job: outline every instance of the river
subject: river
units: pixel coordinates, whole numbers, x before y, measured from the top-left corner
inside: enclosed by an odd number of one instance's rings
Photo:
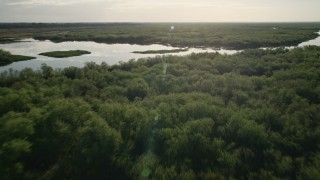
[[[105,62],[110,65],[116,64],[122,61],[124,62],[133,59],[157,56],[161,54],[141,54],[131,53],[134,51],[161,50],[166,50],[175,49],[174,47],[155,44],[151,45],[114,44],[107,44],[88,41],[79,41],[55,43],[50,41],[40,41],[32,39],[25,39],[19,42],[7,44],[0,44],[0,49],[6,50],[14,54],[24,55],[36,57],[36,59],[12,63],[6,66],[0,67],[0,73],[11,68],[16,70],[20,70],[26,68],[39,69],[43,63],[45,63],[54,68],[63,68],[71,66],[79,67],[83,67],[86,62],[92,61],[98,64]],[[65,58],[54,58],[37,55],[40,53],[51,51],[56,51],[75,50],[77,49],[90,51],[92,53],[87,55]],[[193,53],[210,52],[217,52],[223,54],[233,54],[240,51],[234,50],[216,50],[208,48],[189,48],[188,51],[176,53],[167,53],[171,55],[185,55]],[[310,45],[320,45],[320,36],[318,38],[298,44],[298,47]],[[317,33],[320,35],[320,31]]]
[[[44,63],[52,67],[57,68],[62,68],[70,66],[81,67],[85,66],[85,62],[92,61],[98,64],[105,62],[110,65],[118,63],[121,61],[125,62],[131,59],[135,59],[147,57],[154,57],[161,54],[143,54],[131,53],[134,51],[161,50],[177,49],[173,47],[155,44],[151,45],[143,45],[121,44],[112,44],[98,43],[90,41],[79,41],[55,43],[50,41],[40,41],[32,39],[25,39],[19,42],[7,44],[0,44],[0,49],[2,49],[11,52],[12,54],[16,54],[36,57],[36,59],[27,61],[16,62],[6,66],[0,67],[0,72],[6,70],[10,68],[20,70],[27,67],[30,68],[37,69]],[[54,58],[38,55],[39,53],[51,51],[56,51],[75,50],[77,49],[90,51],[92,53],[86,55],[74,57],[64,58]],[[185,55],[193,53],[210,52],[218,52],[224,54],[233,54],[239,51],[234,50],[215,50],[208,48],[189,48],[188,51],[181,52],[177,53],[168,53],[171,55]]]

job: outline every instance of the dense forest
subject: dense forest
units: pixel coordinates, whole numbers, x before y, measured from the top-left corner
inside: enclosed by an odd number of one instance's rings
[[[212,53],[192,54],[188,56],[161,56],[130,61],[111,66],[104,63],[99,65],[89,61],[83,68],[70,67],[63,69],[55,69],[43,64],[40,70],[25,69],[21,71],[10,70],[0,74],[0,179],[183,179],[320,179],[320,47],[310,46],[291,50],[280,48],[272,50],[250,49],[231,56]]]
[[[200,46],[230,49],[242,49],[264,47],[295,46],[302,42],[318,37],[317,31],[319,31],[320,23],[74,23],[0,23],[0,43],[14,42],[19,39],[24,38],[33,38],[39,40],[50,40],[54,42],[75,41],[93,41],[101,43],[120,43],[139,44],[143,45],[150,44],[161,44],[165,45],[169,44],[178,47],[193,47]]]

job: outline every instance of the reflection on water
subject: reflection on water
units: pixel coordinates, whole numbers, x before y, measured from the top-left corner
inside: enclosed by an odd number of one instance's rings
[[[315,45],[320,46],[320,36],[318,38],[304,42],[298,45],[300,47],[310,45]],[[320,35],[320,31],[317,33]]]
[[[320,36],[320,31],[318,32],[317,32],[319,35],[316,39],[314,39],[300,43],[298,46],[288,46],[284,48],[290,50],[295,48],[298,47],[309,46],[311,45],[320,46]],[[275,49],[278,47],[271,47],[273,48],[267,47],[262,47],[259,49],[265,49],[263,50],[270,49]]]
[[[86,41],[80,42],[82,41],[68,42],[54,43],[50,41],[40,41],[32,39],[24,39],[23,41],[15,43],[7,44],[0,44],[0,48],[10,52],[13,54],[32,56],[36,57],[36,59],[27,61],[17,62],[11,64],[0,68],[0,72],[6,70],[10,68],[20,70],[26,67],[37,69],[44,63],[55,68],[62,68],[70,66],[83,67],[85,62],[92,61],[96,62],[98,64],[105,62],[111,65],[118,63],[121,61],[123,62],[127,61],[131,59],[136,59],[146,57],[154,57],[161,54],[136,54],[131,52],[135,51],[158,50],[165,50],[176,49],[173,47],[155,44],[153,45],[141,45],[119,44],[108,44]],[[92,53],[86,55],[74,57],[64,58],[54,58],[38,55],[39,53],[51,51],[56,51],[75,50],[77,49],[90,51]],[[239,51],[231,50],[218,50],[198,48],[189,48],[189,50],[184,52],[170,53],[170,55],[185,55],[193,53],[208,52],[216,52],[229,54],[233,54]]]
[[[133,59],[148,57],[154,57],[161,54],[136,54],[131,52],[136,51],[159,50],[165,50],[176,49],[173,47],[155,44],[153,45],[141,45],[119,44],[108,44],[84,41],[54,43],[50,41],[40,41],[32,39],[26,39],[20,42],[8,44],[0,44],[0,48],[15,54],[33,56],[37,59],[27,61],[17,62],[11,64],[0,68],[0,72],[10,68],[20,70],[26,67],[36,69],[40,68],[41,64],[45,63],[50,66],[56,68],[62,68],[71,66],[80,67],[84,66],[85,62],[92,61],[96,62],[98,64],[105,62],[110,65],[116,64],[121,61],[124,62]],[[40,53],[51,51],[56,51],[75,50],[77,49],[91,51],[91,54],[76,57],[62,58],[54,58],[37,55]],[[170,55],[185,55],[193,53],[210,52],[217,52],[223,54],[233,54],[240,51],[234,50],[216,50],[208,48],[189,48],[189,51],[174,53],[170,53]],[[309,45],[320,45],[320,36],[317,39],[304,42],[298,45],[299,47]],[[320,30],[318,33],[320,35]]]

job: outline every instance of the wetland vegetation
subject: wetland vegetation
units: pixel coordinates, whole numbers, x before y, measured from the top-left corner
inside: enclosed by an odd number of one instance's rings
[[[0,50],[0,66],[4,66],[12,63],[15,62],[28,60],[35,59],[35,57],[19,55],[14,55],[7,51],[5,51],[1,49]]]
[[[87,62],[83,68],[70,67],[55,69],[45,64],[36,70],[29,68],[18,71],[11,69],[0,73],[0,179],[317,179],[320,175],[320,46],[308,46],[291,49],[284,48],[248,49],[262,47],[287,46],[295,45],[318,36],[315,32],[319,31],[320,23],[148,23],[125,23],[63,24],[21,23],[11,24],[1,23],[0,28],[0,42],[6,43],[18,41],[24,38],[33,38],[57,42],[70,41],[91,41],[107,43],[152,44],[169,44],[179,47],[202,46],[245,50],[232,55],[213,53],[195,53],[185,56],[160,56],[132,60],[112,65],[104,63]],[[15,55],[0,49],[0,65],[28,59],[33,57]],[[91,53],[81,50],[40,53],[52,57],[68,57]],[[134,53],[160,53],[181,52],[183,48],[167,50],[157,50],[139,51]]]
[[[47,57],[62,58],[69,57],[80,56],[86,54],[90,54],[91,52],[83,50],[70,50],[68,51],[54,51],[41,53],[38,55],[49,56]]]
[[[70,67],[56,70],[44,64],[39,70],[25,69],[21,71],[10,70],[0,74],[0,179],[317,179],[320,175],[320,72],[320,47],[310,46],[291,50],[281,48],[264,50],[260,49],[251,49],[232,55],[223,55],[216,53],[203,53],[184,56],[161,56],[130,61],[111,66],[104,63],[100,65],[89,61],[84,68]]]
[[[27,24],[29,23],[18,23],[14,24],[10,23],[2,23],[0,26],[0,39],[4,40],[10,38],[12,40],[24,38],[34,38],[40,40],[50,40],[55,42],[72,41],[92,41],[104,43],[120,43],[139,44],[143,45],[150,44],[161,44],[165,45],[169,44],[178,47],[195,47],[200,46],[230,49],[241,49],[265,47],[295,46],[302,42],[315,38],[319,35],[315,31],[319,31],[320,23],[169,23],[83,23],[73,24],[67,23],[63,24],[37,23]],[[176,28],[171,29],[172,25]]]
[[[171,53],[184,52],[188,51],[188,48],[182,48],[184,49],[180,48],[182,49],[178,49],[162,50],[155,50],[139,51],[133,51],[133,53],[144,54],[162,54]]]

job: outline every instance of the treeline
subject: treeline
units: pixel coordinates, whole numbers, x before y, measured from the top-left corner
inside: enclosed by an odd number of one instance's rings
[[[99,27],[118,26],[123,26],[140,24],[142,23],[0,23],[0,29],[6,29],[25,28],[80,28]]]
[[[157,43],[166,45],[169,44],[178,47],[192,47],[201,46],[231,49],[243,49],[265,47],[295,46],[305,41],[316,38],[319,35],[315,32],[320,30],[320,23],[179,23],[169,24],[165,23],[135,24],[117,26],[107,26],[98,28],[84,29],[75,29],[66,33],[60,34],[37,34],[32,37],[39,40],[50,40],[54,42],[73,41],[93,41],[101,43],[122,43],[139,44],[144,45]],[[169,28],[174,25],[174,30]]]
[[[28,38],[34,38],[38,40],[50,40],[54,42],[75,41],[94,41],[100,43],[124,43],[145,45],[152,44],[158,44],[171,45],[177,47],[193,47],[200,46],[230,49],[243,49],[264,47],[295,46],[305,41],[318,37],[317,33],[320,28],[320,23],[109,23],[74,23],[58,24],[35,23],[33,24],[0,24],[0,43],[14,42],[15,39]],[[173,25],[174,29],[170,29]]]
[[[103,63],[99,65],[91,62],[82,68],[71,67],[63,69],[54,69],[44,64],[40,70],[25,69],[19,72],[12,70],[0,74],[0,179],[166,179],[318,179],[320,175],[320,104],[320,47],[311,46],[290,50],[283,49],[269,50],[247,50],[232,56],[211,53],[193,54],[183,57],[169,56],[141,59],[112,66]]]

